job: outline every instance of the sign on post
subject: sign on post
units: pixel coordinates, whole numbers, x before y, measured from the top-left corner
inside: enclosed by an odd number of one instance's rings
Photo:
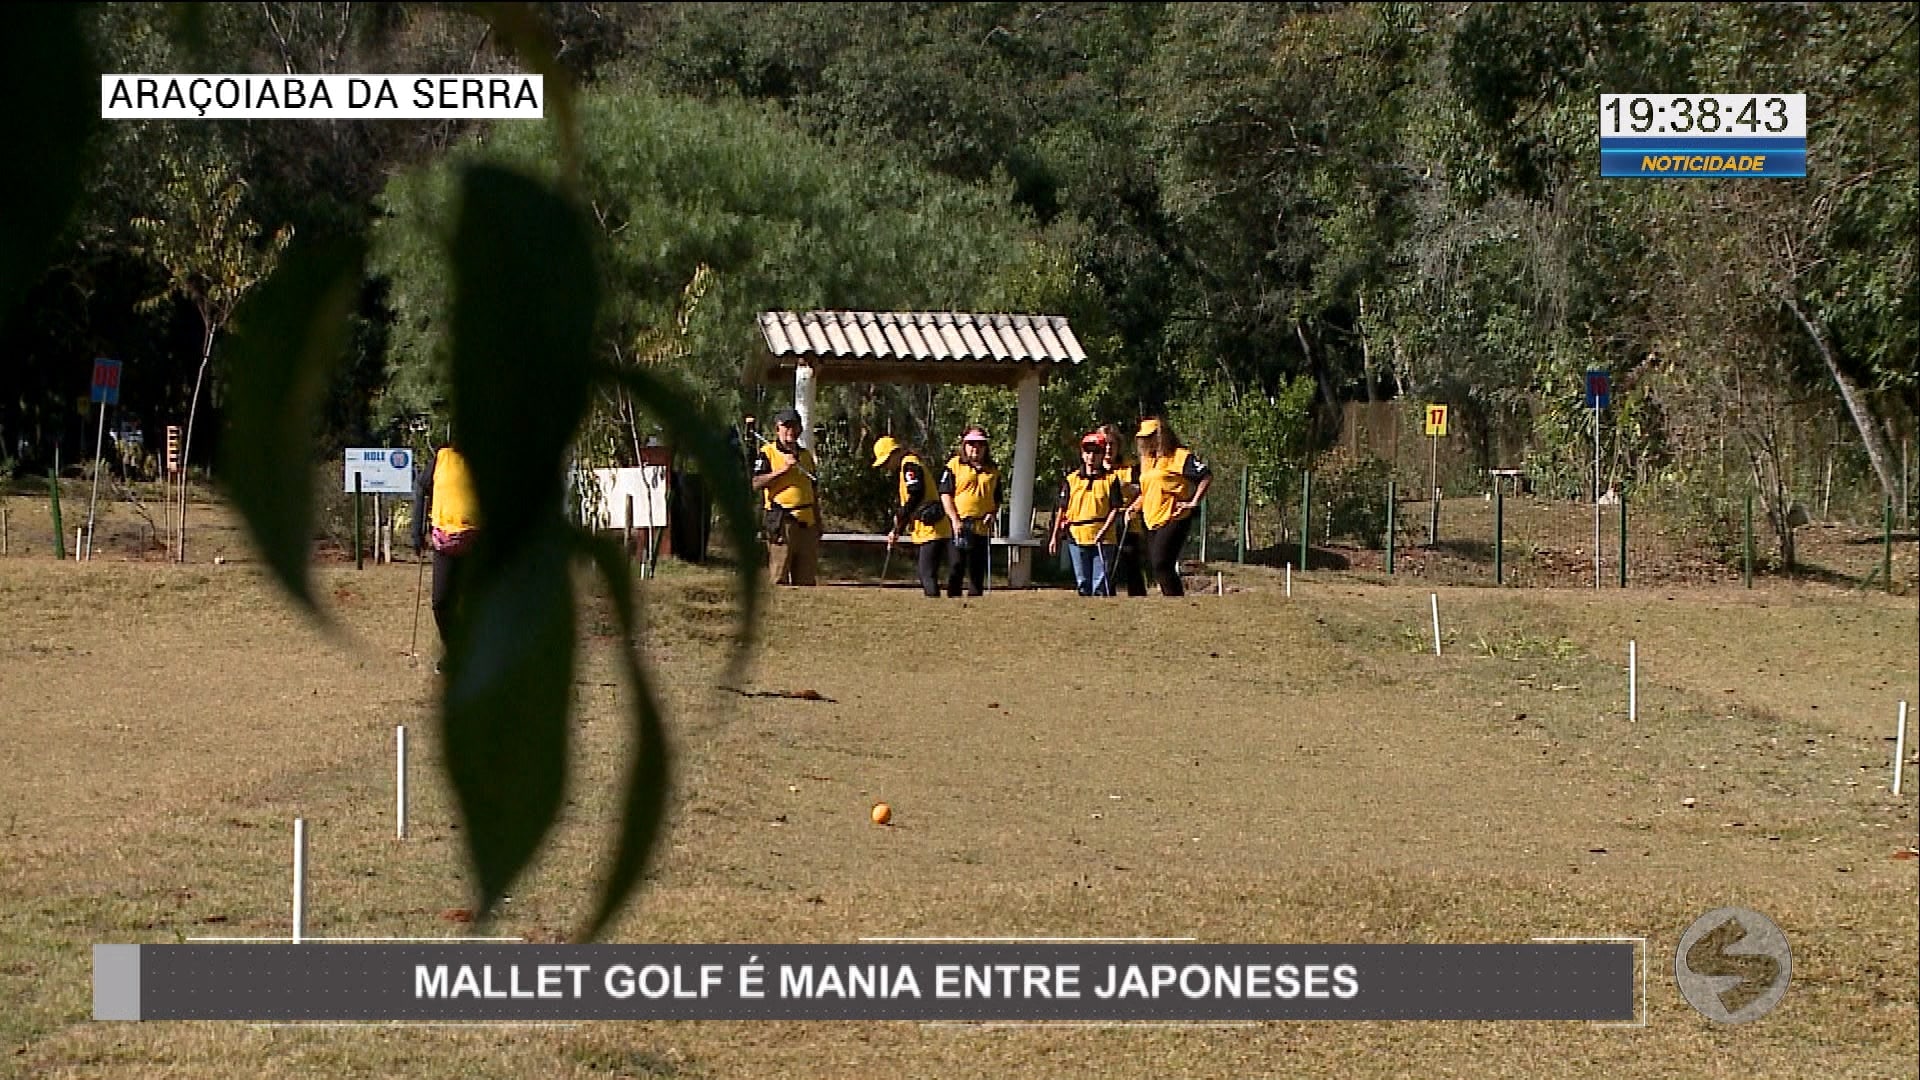
[[[179,472],[181,428],[177,425],[168,425],[166,429],[165,465],[166,471],[169,475]]]
[[[118,405],[122,365],[120,361],[106,358],[97,358],[93,370],[90,397],[91,402],[112,405]]]
[[[1585,373],[1585,404],[1587,408],[1596,410],[1608,408],[1610,403],[1610,372],[1604,369],[1593,369]]]
[[[1601,520],[1601,463],[1599,422],[1599,413],[1608,407],[1610,398],[1610,372],[1605,369],[1589,369],[1585,374],[1585,406],[1591,410],[1594,447],[1593,469],[1594,473],[1593,491],[1594,509],[1594,588],[1599,589],[1602,564],[1600,548]]]
[[[1449,406],[1442,404],[1429,404],[1426,409],[1425,435],[1443,438],[1447,434],[1448,414]]]
[[[357,475],[360,480],[359,491],[369,494],[393,494],[412,495],[414,487],[412,450],[405,448],[350,448],[345,451],[344,472],[344,492],[355,493]]]

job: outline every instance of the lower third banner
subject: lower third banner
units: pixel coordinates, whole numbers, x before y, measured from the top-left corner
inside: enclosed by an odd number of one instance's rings
[[[538,945],[450,941],[446,944],[253,944],[95,945],[94,1014],[96,1020],[379,1021],[744,1020],[1071,1021],[1442,1020],[1631,1021],[1636,1013],[1634,945],[1625,943],[1386,945],[979,943],[798,945]]]

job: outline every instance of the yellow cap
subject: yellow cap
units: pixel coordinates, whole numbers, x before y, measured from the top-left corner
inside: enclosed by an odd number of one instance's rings
[[[1149,418],[1142,421],[1136,433],[1136,437],[1148,437],[1158,434],[1161,428],[1158,418]]]
[[[895,451],[900,448],[900,444],[892,437],[883,435],[874,443],[874,468],[882,468]]]

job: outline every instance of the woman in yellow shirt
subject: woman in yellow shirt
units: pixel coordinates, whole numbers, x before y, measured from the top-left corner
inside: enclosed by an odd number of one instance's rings
[[[431,605],[444,650],[464,576],[465,558],[478,534],[478,506],[467,462],[451,442],[430,458],[414,497],[413,540],[417,558],[423,555],[429,539],[433,550]]]
[[[1113,593],[1109,578],[1115,568],[1121,528],[1118,521],[1126,505],[1118,482],[1105,465],[1107,437],[1094,431],[1081,439],[1081,466],[1066,475],[1057,494],[1055,519],[1049,539],[1048,554],[1057,555],[1062,534],[1066,534],[1078,593],[1082,596],[1107,596]]]
[[[942,486],[929,472],[920,455],[890,436],[882,435],[874,444],[874,468],[894,471],[897,479],[897,500],[892,527],[887,535],[889,549],[903,538],[915,547],[918,578],[926,597],[940,597],[940,568],[948,553],[954,528],[942,498],[953,494],[952,486]]]
[[[1211,482],[1210,468],[1185,447],[1163,417],[1145,417],[1137,432],[1141,457],[1138,468],[1139,495],[1132,508],[1142,515],[1147,529],[1147,560],[1164,596],[1179,596],[1185,594],[1177,563],[1192,526],[1192,515],[1203,500]]]
[[[947,581],[947,596],[960,597],[964,578],[969,596],[982,596],[986,577],[990,572],[990,547],[1000,503],[1000,472],[990,453],[989,437],[982,427],[972,426],[965,431],[959,452],[946,463],[939,489],[953,529],[953,558]]]
[[[1122,513],[1122,520],[1114,525],[1114,532],[1119,535],[1117,565],[1109,568],[1108,585],[1110,593],[1124,583],[1129,597],[1145,597],[1148,591],[1142,567],[1144,559],[1145,527],[1137,513]],[[1122,431],[1118,425],[1106,424],[1099,431],[1106,437],[1105,462],[1108,471],[1122,484],[1122,507],[1130,505],[1139,494],[1137,462],[1126,460],[1122,450]]]

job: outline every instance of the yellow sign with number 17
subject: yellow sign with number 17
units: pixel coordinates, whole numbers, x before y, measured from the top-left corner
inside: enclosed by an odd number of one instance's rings
[[[1425,434],[1429,436],[1447,436],[1448,406],[1441,404],[1430,404],[1426,409]]]

